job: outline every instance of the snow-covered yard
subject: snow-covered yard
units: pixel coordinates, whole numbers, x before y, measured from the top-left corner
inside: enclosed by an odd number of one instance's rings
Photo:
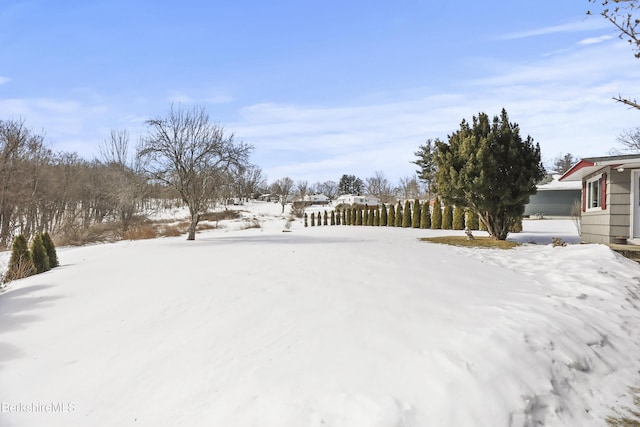
[[[461,248],[421,242],[420,237],[461,232],[371,227],[304,227],[296,221],[288,234],[278,205],[257,203],[245,206],[263,227],[244,229],[239,221],[202,233],[191,243],[182,237],[58,249],[61,268],[11,284],[0,297],[0,426],[137,426],[314,427],[521,426],[531,425],[572,426],[604,425],[613,408],[631,404],[628,387],[638,383],[640,363],[640,266],[599,245],[550,246],[551,237],[578,242],[572,221],[525,221],[525,231],[513,238],[531,243],[509,251]]]

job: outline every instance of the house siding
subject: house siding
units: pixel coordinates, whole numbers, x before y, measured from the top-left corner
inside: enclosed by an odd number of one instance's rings
[[[606,209],[592,209],[582,213],[582,239],[588,242],[609,244],[614,242],[618,238],[630,238],[630,170],[619,172],[610,166],[584,178],[587,180],[602,173],[607,173],[606,192]],[[582,197],[586,197],[583,193]]]
[[[611,227],[610,232],[610,237],[615,238],[619,237],[626,238],[630,238],[630,185],[631,173],[629,169],[622,172],[613,169],[608,172],[609,179],[608,194],[610,213],[611,217],[610,222]]]
[[[586,180],[603,173],[607,173],[607,180],[606,209],[589,209],[583,212],[581,219],[582,240],[587,242],[600,243],[606,244],[611,243],[611,212],[613,208],[611,204],[613,200],[611,196],[612,193],[610,184],[611,178],[610,168],[606,168],[586,177]],[[587,197],[583,193],[582,198]]]

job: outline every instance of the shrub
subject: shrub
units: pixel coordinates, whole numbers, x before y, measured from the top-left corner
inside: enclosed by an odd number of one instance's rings
[[[323,214],[323,224],[324,226],[328,225],[328,214],[326,210],[325,210]]]
[[[24,235],[18,235],[15,239],[12,245],[12,252],[10,258],[8,270],[5,277],[5,281],[10,282],[8,281],[16,280],[30,276],[35,273],[35,267],[33,261],[32,255],[28,247],[28,243]]]
[[[42,273],[50,270],[49,259],[40,234],[36,234],[32,242],[31,249],[31,253],[36,274]]]
[[[342,222],[341,220],[342,225],[348,225],[347,220],[347,209],[343,209],[342,212]]]
[[[396,217],[395,213],[395,209],[394,204],[390,204],[389,210],[388,221],[387,225],[393,227],[395,226],[395,217]]]
[[[50,268],[54,268],[59,266],[59,261],[57,255],[56,249],[53,241],[49,233],[45,232],[42,236],[42,241],[48,256]]]
[[[421,210],[420,227],[422,229],[430,229],[431,227],[431,222],[430,205],[429,201],[426,201],[423,206]]]
[[[402,227],[404,228],[408,228],[412,226],[412,217],[411,204],[409,200],[406,200],[404,204],[403,212],[403,216]]]
[[[452,208],[450,205],[446,204],[444,207],[443,211],[442,220],[442,229],[448,230],[452,229],[453,217],[453,213]]]
[[[404,212],[403,211],[401,202],[399,200],[398,205],[396,210],[395,223],[395,227],[402,227],[403,221]]]
[[[150,225],[143,225],[128,229],[123,235],[123,239],[128,240],[138,240],[151,239],[156,238],[158,234],[154,227]],[[200,229],[200,224],[198,228]]]
[[[453,229],[456,230],[464,230],[465,226],[465,216],[464,209],[457,206],[455,206],[453,213]]]
[[[311,227],[315,226],[315,213],[312,212],[311,215],[311,223]]]
[[[379,226],[387,226],[387,222],[388,218],[386,205],[384,204],[383,203],[381,207],[380,222]]]
[[[368,205],[366,204],[365,203],[363,215],[363,219],[362,224],[364,225],[368,225],[369,221],[369,214],[370,214]]]
[[[438,197],[436,197],[434,201],[433,211],[432,215],[431,228],[434,229],[441,229],[442,227],[442,210],[440,201]]]
[[[308,227],[308,217],[307,213],[304,213],[304,227]]]
[[[411,225],[414,228],[420,228],[421,216],[421,206],[419,200],[415,199],[414,202],[412,214],[412,218]]]
[[[330,218],[330,225],[336,225],[336,218],[335,211],[331,211]]]

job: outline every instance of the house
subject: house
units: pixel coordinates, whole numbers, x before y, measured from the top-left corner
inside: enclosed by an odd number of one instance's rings
[[[553,174],[548,177],[548,182],[537,186],[537,193],[531,196],[529,203],[525,205],[525,209],[524,213],[525,217],[570,217],[572,214],[572,209],[575,203],[579,203],[581,199],[581,183],[577,181],[559,181],[561,174]]]
[[[372,195],[359,195],[346,194],[338,196],[335,201],[336,205],[342,204],[351,205],[358,205],[362,206],[367,205],[373,207],[378,205],[379,203],[378,199]]]
[[[597,243],[625,243],[640,244],[640,155],[622,155],[616,156],[585,158],[575,165],[560,178],[560,182],[567,182],[576,181],[581,183],[581,233],[583,241]]]
[[[331,201],[330,200],[326,195],[322,194],[314,194],[310,195],[305,195],[303,199],[303,201],[309,205],[323,205],[327,204]]]

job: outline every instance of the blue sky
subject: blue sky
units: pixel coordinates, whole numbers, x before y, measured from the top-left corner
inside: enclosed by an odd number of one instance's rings
[[[0,119],[24,119],[28,127],[43,133],[54,151],[74,151],[87,159],[99,155],[99,145],[113,129],[129,129],[133,142],[146,131],[144,120],[166,114],[172,103],[205,106],[212,120],[255,147],[252,161],[262,167],[270,182],[284,176],[311,181],[338,180],[344,173],[366,178],[381,170],[392,182],[414,174],[414,152],[427,138],[444,138],[480,111],[495,116],[504,106],[515,123],[540,143],[545,160],[567,151],[579,156],[607,155],[622,131],[640,126],[640,113],[611,100],[614,95],[640,97],[640,61],[601,16],[586,17],[587,1],[542,0],[534,2],[488,1],[429,2],[425,1],[267,1],[3,0],[0,4]]]

